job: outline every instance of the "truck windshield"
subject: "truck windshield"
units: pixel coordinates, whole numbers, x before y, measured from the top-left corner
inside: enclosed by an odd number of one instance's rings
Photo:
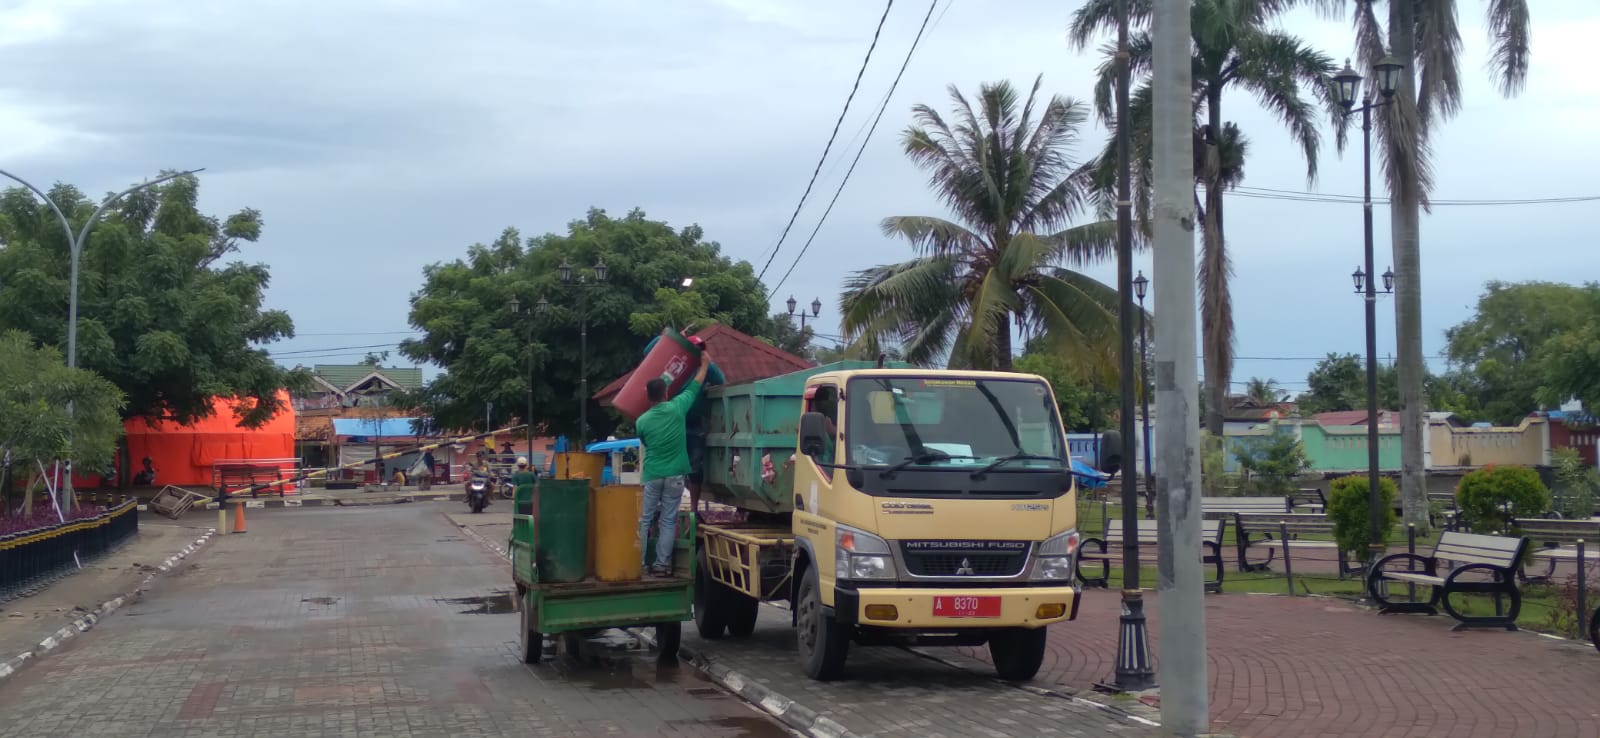
[[[1055,408],[1046,385],[1036,380],[1014,379],[907,377],[857,377],[848,382],[846,443],[849,465],[926,469],[981,469],[1004,457],[1018,457],[1000,466],[998,470],[1063,469],[1067,458]]]

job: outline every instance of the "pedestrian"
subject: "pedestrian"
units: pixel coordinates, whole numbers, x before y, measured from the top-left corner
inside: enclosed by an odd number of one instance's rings
[[[516,461],[516,469],[511,478],[514,488],[514,499],[519,500],[531,501],[537,478],[536,472],[531,469],[527,457],[518,457]]]
[[[668,400],[668,383],[661,378],[652,378],[646,385],[647,396],[652,406],[635,421],[636,431],[645,450],[642,473],[643,503],[638,529],[643,566],[652,577],[671,577],[678,508],[682,501],[686,477],[692,470],[687,448],[687,415],[694,406],[712,360],[709,354],[702,353],[700,366],[691,381],[672,399]],[[653,560],[647,543],[653,527],[658,538]]]

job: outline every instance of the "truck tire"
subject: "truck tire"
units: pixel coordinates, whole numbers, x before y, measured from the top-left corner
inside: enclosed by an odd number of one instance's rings
[[[727,614],[727,625],[728,631],[731,636],[742,638],[750,636],[754,630],[759,616],[760,600],[724,587],[724,610]]]
[[[988,645],[991,657],[999,678],[1010,681],[1030,681],[1041,667],[1047,645],[1046,627],[1035,628],[1006,628],[991,636]]]
[[[820,681],[831,681],[842,675],[848,653],[849,641],[849,628],[827,616],[821,603],[817,583],[813,577],[808,576],[801,583],[797,616],[797,634],[798,650],[803,670],[810,678]]]
[[[677,621],[656,624],[656,637],[659,650],[658,663],[668,665],[676,663],[681,642],[682,624]]]
[[[701,638],[716,639],[721,638],[727,626],[727,609],[723,601],[727,598],[721,596],[725,588],[711,579],[706,566],[707,558],[703,549],[697,553],[697,563],[693,594],[693,613],[697,631]]]
[[[542,660],[543,650],[543,634],[535,629],[535,621],[532,609],[524,597],[520,607],[520,639],[519,648],[524,664],[537,664]]]

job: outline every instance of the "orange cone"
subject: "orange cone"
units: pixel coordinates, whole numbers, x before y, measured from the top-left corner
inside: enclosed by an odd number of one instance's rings
[[[243,501],[237,503],[232,531],[233,534],[242,534],[247,533],[245,517],[245,505]]]

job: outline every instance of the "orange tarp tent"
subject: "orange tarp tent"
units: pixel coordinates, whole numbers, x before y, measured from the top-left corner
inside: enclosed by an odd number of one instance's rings
[[[232,407],[235,401],[231,398],[214,398],[212,415],[191,424],[179,424],[168,421],[149,423],[142,419],[129,419],[125,425],[130,460],[130,475],[142,469],[145,456],[151,458],[155,469],[157,487],[169,484],[205,486],[212,484],[214,463],[223,460],[283,460],[295,457],[295,414],[287,392],[279,391],[279,397],[284,409],[259,428],[241,428]],[[294,464],[285,462],[282,466],[285,472],[292,470]]]

